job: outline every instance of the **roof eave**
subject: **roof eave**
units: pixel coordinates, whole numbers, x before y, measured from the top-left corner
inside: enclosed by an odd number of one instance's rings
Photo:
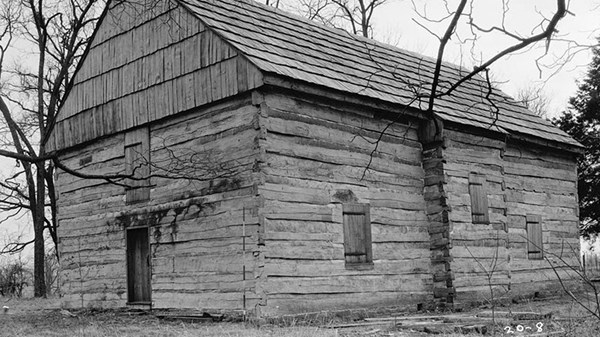
[[[264,85],[279,88],[313,96],[319,96],[324,98],[342,102],[348,104],[359,105],[391,113],[401,114],[421,120],[427,119],[423,111],[397,103],[393,103],[385,100],[381,100],[355,93],[346,92],[311,83],[295,79],[281,75],[262,71],[263,75],[263,81]]]
[[[452,121],[444,120],[445,126],[452,129],[462,132],[465,132],[480,135],[484,135],[489,138],[503,140],[508,143],[511,142],[521,142],[545,148],[549,148],[561,151],[572,153],[576,155],[582,155],[585,149],[581,144],[577,143],[579,145],[552,140],[521,133],[517,133],[513,131],[503,130],[484,129],[472,125],[459,123]]]
[[[427,119],[425,114],[417,109],[409,107],[399,104],[351,93],[345,92],[314,84],[294,79],[289,77],[263,71],[263,80],[265,85],[279,88],[305,94],[322,97],[339,101],[350,104],[361,105],[376,109],[393,113],[401,113],[422,120]],[[510,132],[501,132],[488,129],[484,130],[471,125],[447,121],[451,125],[455,125],[455,128],[464,131],[465,127],[476,129],[480,132],[485,131],[487,135],[493,138],[507,138],[514,141],[520,141],[539,146],[555,149],[572,153],[579,155],[583,154],[585,149],[580,143],[572,144],[551,140],[541,138],[525,134]]]
[[[572,143],[568,143],[545,139],[524,134],[516,133],[512,133],[508,135],[510,139],[518,142],[519,141],[540,146],[557,150],[569,152],[574,154],[578,156],[584,154],[585,150],[585,147],[579,143],[575,141]]]

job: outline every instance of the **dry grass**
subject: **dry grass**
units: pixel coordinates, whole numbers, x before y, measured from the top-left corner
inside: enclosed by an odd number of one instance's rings
[[[17,300],[0,298],[0,306],[8,305],[10,309],[7,314],[0,312],[0,336],[74,336],[97,337],[103,336],[136,337],[149,336],[174,337],[211,336],[278,337],[325,337],[336,336],[336,331],[317,327],[303,326],[287,327],[263,326],[259,327],[253,324],[224,322],[220,323],[189,323],[161,320],[151,315],[143,315],[132,313],[113,311],[75,311],[76,317],[70,316],[58,309],[58,301],[50,299],[46,300],[35,299]]]
[[[203,324],[169,323],[150,319],[120,320],[105,320],[96,317],[92,319],[64,318],[43,324],[30,321],[26,323],[13,321],[3,322],[1,335],[12,336],[84,336],[88,337],[105,336],[122,336],[126,337],[141,336],[180,336],[185,337],[190,336],[246,336],[250,337],[257,336],[282,336],[299,337],[322,336],[335,336],[334,331],[312,328],[293,327],[289,328],[257,328],[235,323]]]
[[[329,329],[313,326],[299,325],[282,327],[270,325],[259,326],[247,323],[189,323],[161,320],[151,315],[142,315],[120,311],[79,311],[74,318],[58,310],[58,302],[54,300],[9,300],[0,298],[0,307],[7,304],[10,308],[7,314],[0,312],[0,336],[83,336],[87,337],[106,336],[171,336],[176,337],[205,336],[286,337],[372,336],[376,337],[391,336],[435,336],[416,331],[398,330],[392,325],[385,327],[376,327],[370,326],[339,329]],[[565,299],[551,299],[543,301],[526,301],[520,304],[496,308],[500,311],[526,311],[552,314],[552,318],[545,322],[544,332],[559,331],[564,330],[563,336],[575,336],[580,337],[597,336],[600,329],[600,321],[588,315],[577,305]],[[496,336],[508,336],[501,325],[496,328]],[[449,331],[442,336],[465,336]],[[513,334],[513,336],[522,336],[526,334]],[[475,333],[468,336],[482,336]]]
[[[313,327],[257,327],[253,325],[240,323],[194,323],[172,322],[160,320],[152,316],[130,316],[108,312],[89,314],[80,313],[77,317],[64,316],[57,310],[45,310],[39,313],[32,313],[16,315],[0,315],[0,335],[5,336],[83,336],[87,337],[112,336],[134,337],[141,336],[187,337],[196,336],[245,336],[249,337],[270,336],[308,337],[313,336],[335,336],[335,331]]]

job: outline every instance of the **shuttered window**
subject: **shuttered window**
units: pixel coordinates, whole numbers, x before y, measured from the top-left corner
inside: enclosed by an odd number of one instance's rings
[[[372,266],[372,253],[371,230],[369,204],[343,204],[343,223],[345,260],[347,268],[368,268]]]
[[[148,201],[150,196],[150,179],[148,178],[150,174],[150,158],[149,131],[147,127],[144,127],[128,132],[125,137],[125,145],[124,150],[125,154],[126,174],[136,178],[147,178],[145,179],[126,179],[126,204]]]
[[[542,227],[541,216],[528,214],[526,218],[527,244],[528,258],[533,260],[534,259],[543,259],[543,244]]]
[[[489,220],[488,201],[486,187],[486,176],[480,174],[471,173],[469,176],[469,192],[471,199],[471,204],[472,222],[475,224],[489,224]]]

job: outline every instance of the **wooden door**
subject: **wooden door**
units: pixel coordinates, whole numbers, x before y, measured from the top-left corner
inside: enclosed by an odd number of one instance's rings
[[[151,301],[150,274],[150,260],[149,249],[148,228],[127,229],[127,257],[128,279],[128,303],[146,303]]]

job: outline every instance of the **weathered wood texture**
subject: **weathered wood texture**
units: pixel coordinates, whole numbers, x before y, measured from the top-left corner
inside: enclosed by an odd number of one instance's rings
[[[353,265],[364,268],[366,264],[372,265],[372,241],[370,215],[370,204],[361,204],[345,203],[343,206],[343,222],[344,244],[346,267]]]
[[[246,97],[176,116],[167,123],[151,124],[149,128],[152,165],[151,174],[159,173],[165,177],[151,177],[150,198],[148,202],[128,205],[125,201],[126,188],[98,180],[81,179],[59,171],[56,178],[59,189],[60,247],[62,271],[61,281],[65,296],[65,304],[72,307],[92,305],[111,306],[124,306],[127,299],[126,228],[149,227],[151,266],[151,282],[152,300],[155,307],[193,308],[207,310],[244,309],[243,297],[245,292],[246,308],[252,308],[261,299],[256,290],[256,279],[262,270],[260,250],[258,244],[261,238],[258,214],[257,177],[253,169],[258,159],[258,109],[251,105],[250,97]],[[65,154],[61,159],[67,165],[83,172],[125,173],[126,168],[123,132]],[[174,173],[176,165],[166,153],[173,153],[183,158],[193,155],[219,168],[230,167],[229,175],[216,177],[209,166],[198,168],[190,167],[185,173],[190,179],[170,179],[167,174]],[[243,232],[247,251],[243,253]]]
[[[450,214],[454,282],[457,292],[457,302],[465,302],[473,292],[482,292],[479,297],[490,298],[486,285],[490,283],[496,287],[495,296],[520,294],[532,290],[527,284],[535,280],[557,281],[549,264],[537,255],[538,260],[531,260],[532,256],[528,253],[526,217],[535,215],[541,218],[543,249],[551,253],[561,254],[561,243],[571,244],[578,252],[576,178],[576,171],[574,158],[563,157],[545,149],[535,150],[518,148],[512,143],[446,129],[445,172],[448,199],[453,208]],[[474,194],[472,181],[475,174],[482,188]],[[562,251],[568,263],[576,263],[571,252]],[[473,201],[486,196],[477,208],[473,214]],[[487,276],[493,269],[493,276],[490,281]],[[483,220],[487,216],[489,223],[474,220]],[[487,206],[486,214],[481,205]]]
[[[132,172],[139,159],[151,158],[149,165],[142,164],[140,188],[126,204],[126,188],[101,180],[88,180],[57,172],[59,215],[65,305],[123,306],[127,300],[126,228],[149,227],[150,294],[154,306],[211,310],[256,309],[259,315],[373,306],[411,306],[442,298],[448,303],[472,293],[483,294],[490,282],[497,291],[529,292],[533,281],[544,281],[553,273],[544,260],[532,260],[528,236],[550,254],[562,252],[569,262],[577,256],[564,253],[565,243],[578,248],[575,160],[571,157],[469,133],[460,129],[446,129],[445,140],[432,133],[419,139],[416,112],[381,111],[382,103],[407,103],[405,83],[397,82],[396,69],[376,74],[365,70],[376,68],[353,61],[357,55],[375,53],[383,63],[413,65],[399,69],[419,86],[429,74],[421,57],[362,41],[247,2],[213,1],[186,3],[186,8],[171,0],[145,1],[120,1],[104,16],[59,114],[47,150],[56,151],[65,165],[84,173],[113,174]],[[512,104],[503,103],[497,126],[575,146],[574,141]],[[468,94],[480,86],[471,84],[468,90],[437,105],[447,124],[486,128],[491,117],[481,105],[464,117],[464,104],[481,100],[480,96]],[[358,232],[359,226],[347,226],[344,234],[344,208],[350,204],[369,205],[361,216],[346,216],[346,224],[369,223],[370,233]],[[129,141],[141,129],[148,131],[148,145]],[[365,255],[350,264],[344,255]],[[329,40],[309,37],[329,37],[339,42],[326,47]],[[361,103],[366,96],[378,102]]]
[[[425,203],[422,196],[424,173],[420,163],[421,149],[416,133],[416,127],[407,120],[390,126],[376,148],[375,142],[388,122],[374,115],[372,110],[353,108],[274,93],[267,93],[262,98],[260,121],[262,159],[259,168],[265,183],[258,188],[264,205],[259,214],[265,227],[265,251],[266,303],[260,310],[265,314],[275,314],[332,309],[389,305],[414,306],[432,298],[432,279],[429,268],[430,248]],[[344,204],[369,204],[372,244],[373,266],[362,270],[347,267],[344,256]]]
[[[490,282],[495,288],[495,295],[499,297],[509,288],[510,282],[509,253],[507,249],[506,217],[505,213],[502,152],[505,142],[480,136],[445,130],[446,139],[445,160],[445,175],[447,182],[447,197],[452,209],[449,216],[451,223],[450,235],[452,248],[450,253],[453,259],[452,266],[457,305],[470,300],[468,294],[474,291],[481,292],[478,297],[491,298],[487,286]],[[487,278],[493,269],[493,278]]]
[[[150,165],[151,161],[150,154],[150,144],[149,129],[146,125],[133,130],[128,131],[125,135],[125,141],[124,145],[126,169],[126,174],[137,179],[128,179],[126,182],[127,186],[126,203],[143,202],[149,200],[150,192]]]
[[[81,66],[75,74],[73,86],[60,111],[52,134],[48,142],[48,151],[60,150],[156,120],[209,103],[241,93],[258,86],[262,83],[260,72],[226,42],[203,25],[201,21],[180,6],[168,0],[159,1],[120,2],[105,15]],[[152,4],[150,8],[139,3]]]
[[[436,306],[442,308],[452,308],[454,302],[455,290],[453,282],[454,277],[451,266],[452,258],[450,251],[452,247],[450,236],[450,223],[449,214],[451,210],[446,193],[446,180],[444,176],[446,162],[443,142],[436,132],[443,124],[439,121],[430,121],[421,124],[420,137],[423,147],[422,161],[425,174],[423,196],[426,203],[426,212],[429,222],[429,232],[431,256],[431,264],[433,279],[433,291]]]
[[[342,30],[327,27],[295,15],[291,15],[254,1],[222,0],[218,1],[186,1],[191,10],[215,31],[226,38],[267,74],[266,81],[273,74],[312,84],[316,87],[327,88],[341,92],[422,109],[421,100],[415,100],[415,92],[430,88],[435,66],[435,59],[349,34]],[[532,113],[496,88],[489,90],[488,82],[481,76],[477,75],[464,82],[450,95],[444,95],[436,98],[435,113],[446,121],[483,129],[501,130],[511,134],[527,135],[543,139],[577,146],[573,139],[547,121]],[[472,70],[445,63],[441,66],[440,83],[454,83]],[[494,110],[490,106],[490,100],[494,101]]]
[[[567,263],[576,268],[579,264],[579,254],[578,211],[576,161],[573,155],[525,145],[524,144],[509,144],[504,155],[504,163],[506,191],[505,195],[506,211],[511,257],[511,273],[514,292],[519,292],[521,288],[543,292],[551,290],[543,287],[535,288],[535,282],[556,283],[556,279],[548,260],[561,269],[566,265],[557,258],[558,255]],[[537,221],[541,227],[541,253],[535,254],[528,253],[529,248],[534,250],[530,239],[539,242],[540,238],[532,235],[528,241],[527,224],[534,228]]]

